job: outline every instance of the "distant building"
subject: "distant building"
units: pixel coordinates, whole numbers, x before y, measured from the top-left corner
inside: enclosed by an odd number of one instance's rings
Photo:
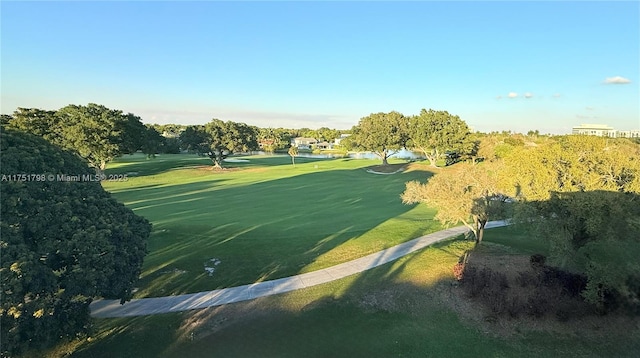
[[[350,134],[341,134],[340,137],[335,139],[334,142],[335,145],[340,145],[341,141],[346,138],[352,135]]]
[[[292,140],[291,145],[296,147],[300,149],[312,149],[310,148],[318,143],[318,141],[314,138],[297,137]]]
[[[617,133],[617,137],[630,138],[640,138],[640,130],[630,130],[628,131],[618,131]]]
[[[640,130],[619,131],[607,125],[599,124],[582,124],[579,126],[575,126],[572,130],[572,134],[577,135],[590,135],[595,136],[617,138],[617,137],[628,138],[640,138]]]

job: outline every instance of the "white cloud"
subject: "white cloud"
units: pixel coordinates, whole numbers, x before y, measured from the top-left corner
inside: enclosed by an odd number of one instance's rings
[[[560,98],[562,95],[558,93],[552,95],[554,96],[552,97],[556,98]]]
[[[533,97],[533,94],[532,94],[528,92],[524,94],[525,99],[526,98],[530,98]]]
[[[518,94],[514,92],[510,92],[508,95],[509,98],[515,98],[519,95]]]
[[[591,111],[595,110],[595,108],[590,106],[586,106],[588,107],[585,107],[585,109]]]
[[[495,98],[499,100],[503,98],[501,95],[499,95]]]
[[[632,82],[628,79],[620,76],[616,76],[614,77],[610,77],[605,79],[604,83],[607,84],[628,84]]]

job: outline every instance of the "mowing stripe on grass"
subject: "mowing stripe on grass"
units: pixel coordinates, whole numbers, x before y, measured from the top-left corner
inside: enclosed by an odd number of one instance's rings
[[[98,318],[130,317],[182,311],[212,307],[291,291],[321,284],[336,280],[388,263],[432,244],[467,232],[468,228],[464,226],[459,226],[427,235],[360,258],[327,268],[299,275],[234,287],[183,295],[137,299],[132,300],[122,306],[119,300],[98,300],[91,303],[90,307],[92,316]],[[508,222],[502,221],[488,222],[486,228],[506,226]]]

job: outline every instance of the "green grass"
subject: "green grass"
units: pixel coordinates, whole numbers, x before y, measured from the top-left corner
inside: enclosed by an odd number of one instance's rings
[[[639,329],[621,335],[619,331],[603,331],[595,336],[578,328],[567,329],[565,333],[519,330],[509,337],[493,335],[491,327],[463,319],[445,303],[451,291],[451,268],[461,254],[474,244],[458,239],[441,243],[393,262],[360,274],[326,284],[285,294],[198,311],[135,318],[99,320],[94,340],[79,345],[73,357],[333,357],[546,357],[634,357],[640,348]]]
[[[532,235],[521,228],[516,226],[508,226],[506,227],[496,228],[488,230],[486,232],[483,240],[488,242],[502,245],[504,249],[510,250],[517,253],[530,255],[534,254],[538,254],[548,255],[549,251],[548,245],[544,240],[536,238]]]
[[[130,181],[104,184],[117,198],[154,223],[139,296],[191,292],[279,277],[312,270],[346,261],[438,229],[439,225],[431,221],[433,211],[422,205],[411,207],[400,204],[399,195],[406,181],[427,178],[428,172],[414,171],[388,176],[367,174],[363,169],[378,162],[349,160],[300,160],[294,169],[286,157],[248,157],[249,162],[233,164],[245,170],[217,173],[193,167],[208,164],[208,160],[185,156],[166,156],[150,161],[134,156],[112,164],[107,173],[138,172]],[[624,330],[618,327],[604,327],[595,333],[580,326],[561,326],[560,331],[532,330],[517,326],[513,334],[507,337],[494,334],[491,324],[469,320],[452,308],[452,268],[462,254],[473,247],[473,243],[459,238],[440,243],[377,268],[333,282],[284,294],[196,311],[131,318],[97,320],[92,338],[59,347],[51,356],[94,357],[516,357],[635,357],[640,349],[640,325]],[[519,254],[545,253],[545,246],[517,228],[487,229],[484,246],[497,252]],[[223,261],[212,278],[203,274],[203,264],[213,256]]]
[[[232,163],[235,169],[220,172],[210,171],[208,159],[184,155],[170,155],[148,160],[141,156],[128,156],[110,166],[106,174],[136,173],[127,182],[104,182],[105,188],[134,211],[150,220],[155,227],[148,245],[150,251],[145,260],[137,297],[144,297],[204,291],[279,278],[319,269],[354,259],[440,229],[440,224],[431,220],[435,212],[423,205],[412,206],[403,205],[399,197],[407,180],[426,180],[430,173],[423,170],[393,175],[374,175],[363,170],[378,161],[345,159],[325,160],[298,158],[295,168],[291,165],[289,156],[260,156],[242,157],[248,162]],[[220,260],[212,277],[203,269],[213,259]]]

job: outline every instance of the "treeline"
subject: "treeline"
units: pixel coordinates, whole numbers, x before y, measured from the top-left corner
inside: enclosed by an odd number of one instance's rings
[[[1,124],[10,129],[15,129],[42,137],[51,143],[63,149],[70,150],[86,160],[88,164],[99,172],[103,171],[107,163],[121,155],[130,154],[140,151],[150,157],[160,153],[173,154],[185,151],[209,156],[215,166],[221,166],[224,158],[234,153],[261,150],[269,152],[286,151],[294,137],[309,137],[321,141],[331,141],[348,132],[324,127],[315,130],[307,128],[296,129],[276,128],[262,128],[232,121],[222,121],[215,118],[205,125],[153,124],[143,124],[141,118],[134,114],[108,108],[102,105],[91,103],[87,105],[71,105],[55,110],[44,110],[36,108],[19,108],[11,115],[1,115]]]

